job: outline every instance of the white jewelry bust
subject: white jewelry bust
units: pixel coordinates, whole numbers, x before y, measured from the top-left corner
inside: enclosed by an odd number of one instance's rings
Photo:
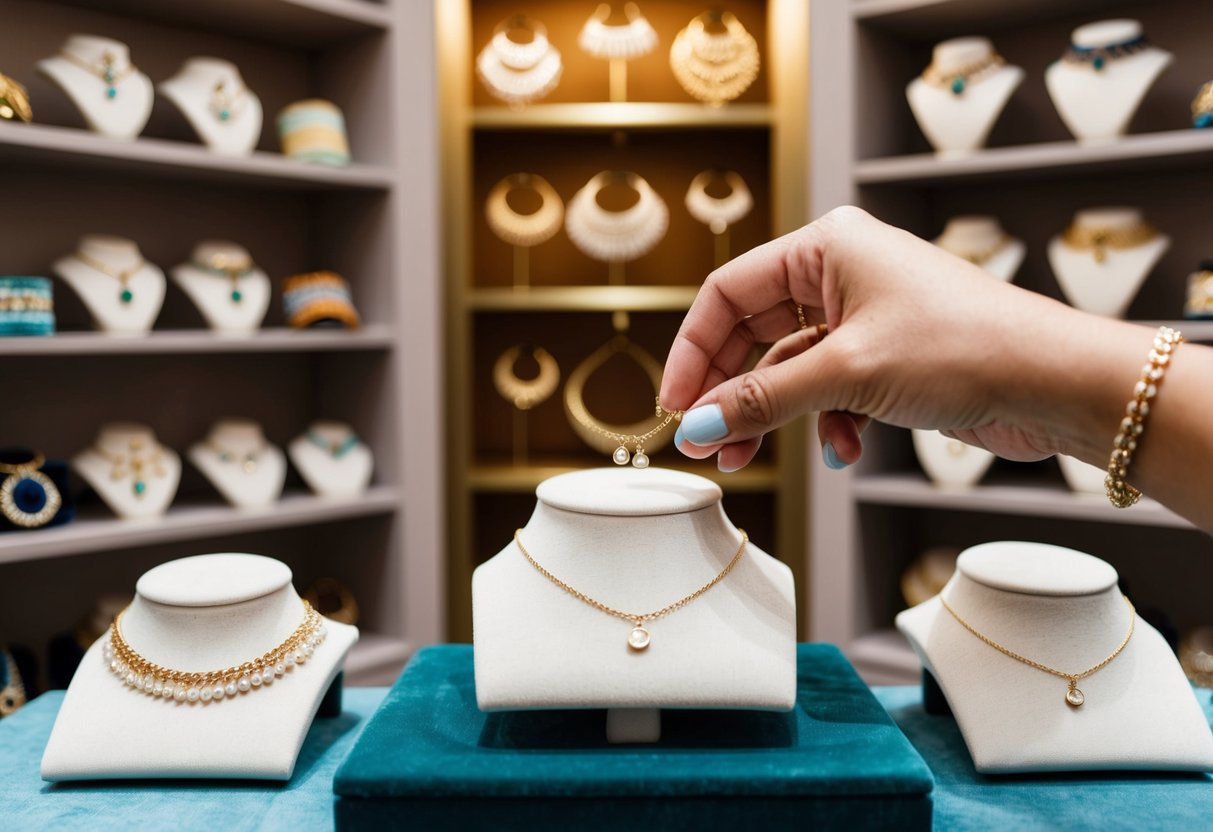
[[[1172,54],[1151,45],[1132,54],[1108,60],[1098,71],[1088,63],[1059,60],[1049,65],[1045,72],[1046,88],[1063,122],[1079,142],[1103,142],[1112,140],[1123,134],[1149,89],[1174,59]],[[1136,20],[1119,19],[1089,23],[1074,30],[1070,39],[1073,45],[1085,49],[1096,49],[1129,42],[1143,35],[1142,25]]]
[[[123,519],[151,518],[163,515],[176,494],[181,472],[181,458],[171,449],[159,443],[150,427],[134,423],[108,423],[101,427],[93,444],[76,455],[72,460],[73,469],[92,487],[111,510]]]
[[[1073,248],[1064,241],[1064,234],[1055,235],[1048,243],[1047,256],[1060,287],[1069,303],[1079,309],[1093,314],[1123,318],[1136,295],[1154,267],[1170,247],[1171,238],[1160,233],[1142,244],[1126,248],[1107,247],[1102,263],[1095,257],[1092,250]],[[1141,210],[1125,207],[1105,207],[1083,210],[1076,213],[1073,222],[1075,229],[1102,229],[1114,232],[1138,227],[1144,222]]]
[[[1213,770],[1213,734],[1173,652],[1159,633],[1138,616],[1125,650],[1103,668],[1077,682],[1086,699],[1077,709],[1066,702],[1066,680],[1016,661],[977,639],[942,606],[939,596],[899,614],[896,623],[940,685],[955,716],[977,770],[984,773],[1117,769]],[[957,570],[940,595],[977,630],[1023,656],[1066,672],[1081,672],[1106,658],[1127,634],[1131,612],[1121,597],[1116,570],[1101,560],[1073,550],[1036,543],[998,542],[971,547],[959,556]]]
[[[119,41],[97,36],[76,34],[69,37],[57,55],[39,60],[37,69],[65,93],[81,113],[90,129],[107,137],[123,140],[134,140],[144,128],[151,113],[154,96],[152,83],[146,75],[133,68],[128,47]],[[108,82],[103,75],[108,64],[114,80]]]
[[[991,452],[948,437],[935,430],[912,429],[911,433],[914,450],[920,464],[932,482],[939,487],[949,489],[965,489],[975,486],[985,474],[996,458]]]
[[[311,489],[320,496],[345,499],[354,498],[364,493],[369,486],[373,470],[373,458],[370,448],[362,442],[349,424],[332,420],[320,420],[312,423],[305,432],[289,443],[288,450],[291,461]]]
[[[61,258],[53,264],[54,273],[62,278],[83,302],[98,329],[114,335],[144,335],[151,329],[162,307],[166,289],[166,277],[158,267],[146,261],[135,242],[126,238],[104,235],[85,235],[79,242],[75,253]],[[125,283],[116,275],[127,272],[129,276]],[[129,302],[123,300],[123,289],[130,292]],[[87,258],[97,265],[92,265],[81,257]]]
[[[642,651],[628,646],[633,624],[582,603],[542,576],[510,541],[501,552],[475,570],[472,581],[477,702],[481,709],[611,708],[607,735],[613,741],[657,740],[655,708],[792,709],[796,696],[795,591],[789,568],[750,543],[730,574],[701,596],[668,616],[646,623],[652,642]],[[720,487],[701,477],[669,469],[609,469],[579,471],[552,477],[538,486],[536,507],[520,537],[535,560],[577,590],[627,613],[657,610],[699,588],[719,574],[737,552],[741,536],[722,510]]]
[[[204,440],[191,446],[187,452],[190,460],[216,488],[225,499],[235,507],[253,509],[266,507],[277,501],[282,493],[286,475],[286,458],[282,450],[270,444],[266,439],[261,425],[250,420],[238,419],[224,419],[216,422]]]
[[[124,684],[102,660],[108,632],[89,648],[69,686],[42,759],[42,778],[53,781],[122,778],[191,778],[290,779],[305,736],[320,703],[359,634],[355,627],[325,620],[327,636],[308,659],[268,685],[215,702],[181,702],[140,692]],[[303,622],[303,603],[291,585],[292,571],[279,561],[256,555],[227,553],[190,557],[158,565],[139,579],[134,600],[122,618],[122,634],[132,649],[151,662],[180,671],[199,672],[231,667],[260,656],[285,641]]]
[[[1005,282],[1012,281],[1026,254],[1025,242],[1009,235],[996,217],[985,215],[959,215],[949,220],[940,236],[933,240],[934,244],[981,267],[988,273]]]
[[[216,153],[232,156],[246,156],[252,153],[260,139],[263,117],[261,101],[247,86],[236,65],[228,61],[211,57],[194,57],[186,60],[176,75],[158,85],[158,90],[180,110],[204,144]]]
[[[1056,458],[1064,478],[1071,491],[1081,494],[1090,495],[1102,501],[1106,498],[1105,478],[1107,474],[1107,470],[1059,453]]]
[[[221,334],[245,335],[256,330],[262,323],[268,310],[272,292],[271,282],[265,272],[255,266],[247,249],[230,241],[206,240],[195,245],[190,261],[171,268],[173,280],[193,302],[212,329]]]
[[[920,76],[910,82],[905,92],[915,118],[927,139],[940,155],[955,156],[964,155],[980,149],[1011,96],[1023,80],[1025,73],[1020,67],[1004,64],[966,85],[959,95],[950,88],[933,85]],[[962,37],[941,42],[933,49],[932,66],[943,78],[996,57],[992,43],[985,37]]]

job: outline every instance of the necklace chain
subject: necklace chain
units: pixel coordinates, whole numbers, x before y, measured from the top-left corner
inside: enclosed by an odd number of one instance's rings
[[[951,607],[941,593],[938,598],[943,607],[969,632],[983,642],[1009,657],[1033,668],[1065,679],[1068,683],[1066,698],[1067,703],[1076,707],[1081,706],[1085,700],[1085,696],[1077,687],[1078,681],[1093,674],[1110,664],[1123,650],[1129,642],[1133,634],[1135,622],[1135,608],[1127,596],[1121,595],[1129,610],[1129,624],[1127,632],[1120,644],[1105,658],[1098,663],[1079,673],[1068,673],[1028,658],[1004,646],[978,630]]]
[[[1097,263],[1105,262],[1107,249],[1127,249],[1146,244],[1159,236],[1159,231],[1148,222],[1141,221],[1130,226],[1123,228],[1094,227],[1072,223],[1063,232],[1062,241],[1071,248],[1082,250],[1090,249]]]
[[[629,638],[629,644],[633,649],[644,650],[650,642],[650,635],[643,624],[666,616],[694,601],[720,582],[733,570],[744,554],[748,541],[748,534],[740,528],[741,541],[736,553],[725,567],[708,582],[689,594],[672,603],[652,612],[640,614],[626,612],[610,606],[576,589],[556,576],[536,561],[522,542],[521,529],[517,529],[514,536],[515,543],[523,556],[534,569],[565,592],[584,603],[609,615],[632,623],[634,628]]]

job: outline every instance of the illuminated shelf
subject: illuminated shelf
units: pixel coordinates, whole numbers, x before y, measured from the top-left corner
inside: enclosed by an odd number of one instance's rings
[[[468,475],[468,483],[473,491],[489,493],[530,493],[543,481],[555,475],[607,465],[610,461],[604,453],[600,464],[588,463],[584,460],[553,460],[525,466],[515,466],[507,464],[474,465]],[[777,469],[771,465],[756,464],[730,474],[720,473],[711,461],[700,465],[678,464],[665,464],[661,466],[700,475],[715,482],[726,492],[767,492],[778,489],[780,481]]]
[[[698,292],[698,286],[561,286],[523,289],[505,288],[491,288],[475,289],[468,293],[468,306],[475,311],[684,311],[689,309]]]
[[[929,37],[935,40],[957,34],[967,34],[975,30],[986,32],[1024,22],[1089,13],[1105,14],[1118,5],[1129,5],[1125,0],[1067,0],[1066,4],[1053,0],[986,0],[976,3],[971,0],[850,0],[849,9],[852,17],[865,24],[896,32],[901,35]]]
[[[768,104],[735,104],[716,108],[693,103],[615,102],[540,104],[516,111],[505,107],[477,107],[471,111],[471,127],[479,129],[506,130],[581,130],[596,131],[618,129],[695,129],[708,127],[729,128],[759,128],[772,126],[774,121],[773,110]]]
[[[174,330],[154,331],[143,337],[127,337],[98,332],[65,332],[46,336],[0,337],[0,356],[78,356],[142,354],[238,353],[287,352],[368,351],[392,349],[394,336],[390,327],[374,323],[355,331],[272,328],[263,329],[247,335],[221,335],[209,330]]]

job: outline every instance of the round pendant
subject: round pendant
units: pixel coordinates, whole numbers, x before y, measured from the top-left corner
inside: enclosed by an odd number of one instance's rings
[[[626,465],[630,458],[630,454],[626,447],[621,445],[622,446],[617,447],[612,456],[614,463],[618,465]]]
[[[132,302],[133,298],[133,293],[130,289],[123,288],[118,295],[122,304],[128,304]]]
[[[643,469],[649,467],[649,457],[642,451],[638,450],[632,458],[632,466],[638,469]]]
[[[257,467],[257,464],[255,460],[250,458],[245,460],[242,464],[243,471],[247,474],[251,474],[255,472]]]
[[[231,299],[234,303],[238,303],[242,301],[242,293],[238,290],[232,290],[231,295]]]
[[[1079,707],[1083,705],[1085,701],[1085,696],[1081,690],[1076,687],[1070,687],[1067,691],[1065,697],[1067,704],[1073,707]]]
[[[15,526],[32,529],[46,525],[54,518],[62,503],[61,495],[51,479],[38,470],[9,476],[0,485],[0,513]]]
[[[628,636],[628,646],[632,649],[638,651],[644,650],[649,646],[651,638],[649,631],[642,626],[636,625]]]

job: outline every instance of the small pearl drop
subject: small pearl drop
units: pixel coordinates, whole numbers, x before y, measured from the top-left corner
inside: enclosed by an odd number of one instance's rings
[[[202,687],[199,693],[199,698],[202,702],[207,703],[211,701],[213,697],[213,690],[209,685]]]
[[[238,680],[237,685],[239,692],[248,692],[251,687],[251,682],[247,676],[243,676]]]
[[[161,695],[163,690],[163,686],[164,684],[162,680],[156,679],[153,685],[152,691],[154,695]]]
[[[221,700],[225,694],[225,689],[224,684],[220,683],[215,685],[212,691],[212,696],[215,701]]]
[[[249,680],[252,687],[260,687],[262,683],[262,677],[260,672],[255,671],[250,677]]]
[[[186,693],[186,699],[192,703],[197,702],[200,696],[198,689],[194,687],[190,687]]]
[[[261,680],[262,684],[267,686],[273,683],[275,676],[272,668],[266,668],[261,675]]]
[[[183,685],[178,685],[175,690],[173,696],[174,700],[178,702],[182,702],[186,700],[187,693]]]
[[[274,671],[275,675],[280,677],[286,674],[286,665],[282,662],[278,662],[274,667]]]
[[[314,646],[309,643],[304,646],[303,651],[305,655],[309,658],[313,655],[314,651]]]
[[[171,682],[166,682],[163,686],[161,692],[161,696],[165,698],[170,698],[174,696],[175,685]]]
[[[232,697],[237,695],[239,689],[237,683],[233,681],[229,681],[225,687],[225,692],[227,696]]]
[[[307,659],[307,655],[303,651],[299,650],[293,654],[293,658],[296,665],[299,665],[305,663]]]

